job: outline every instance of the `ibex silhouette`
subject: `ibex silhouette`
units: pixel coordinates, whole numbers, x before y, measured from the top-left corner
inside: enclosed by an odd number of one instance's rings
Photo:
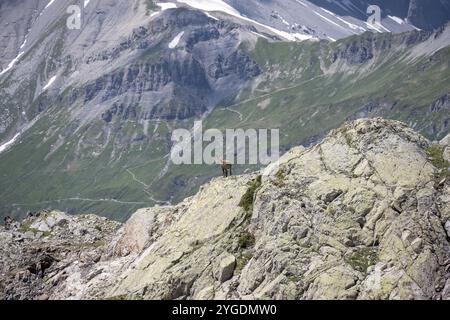
[[[232,164],[225,160],[220,160],[221,164],[222,172],[223,172],[223,176],[226,178],[228,177],[228,173],[229,171],[229,175],[232,176]]]

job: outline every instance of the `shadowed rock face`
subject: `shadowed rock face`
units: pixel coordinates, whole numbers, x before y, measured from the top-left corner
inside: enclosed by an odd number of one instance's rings
[[[2,298],[94,299],[112,297],[126,299],[379,299],[450,299],[450,247],[449,238],[450,204],[449,163],[441,160],[443,147],[434,145],[400,122],[375,119],[355,121],[333,131],[318,145],[309,149],[295,147],[281,159],[278,166],[270,166],[260,174],[216,179],[201,188],[197,195],[174,207],[158,207],[140,210],[115,233],[114,225],[106,221],[84,217],[69,217],[59,213],[47,213],[39,217],[31,217],[20,225],[12,223],[0,230],[2,256],[0,264],[4,280],[0,289]],[[79,247],[64,245],[65,236],[83,246]],[[38,246],[43,254],[35,255],[28,252]],[[40,265],[40,273],[28,266]],[[93,249],[94,241],[105,241]],[[77,259],[75,253],[82,256],[96,258]],[[16,285],[16,279],[23,279],[21,287]],[[252,203],[243,203],[243,199],[253,199]],[[71,234],[63,230],[74,230]]]

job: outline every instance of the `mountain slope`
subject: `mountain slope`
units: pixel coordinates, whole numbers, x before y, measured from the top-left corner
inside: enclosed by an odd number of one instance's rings
[[[158,204],[177,203],[196,192],[201,185],[220,173],[215,166],[175,166],[170,163],[171,133],[176,128],[191,129],[195,120],[204,119],[205,128],[281,128],[282,152],[294,146],[315,144],[329,131],[346,121],[362,117],[381,116],[405,121],[429,139],[439,139],[449,133],[449,28],[441,28],[435,32],[415,31],[403,34],[364,33],[334,42],[320,41],[286,42],[280,34],[265,23],[214,11],[202,12],[177,1],[177,9],[167,3],[157,5],[144,1],[125,2],[91,0],[85,8],[83,30],[67,30],[65,8],[71,1],[44,2],[24,13],[33,22],[28,37],[21,30],[15,42],[18,47],[1,57],[7,64],[20,54],[19,59],[0,78],[0,216],[23,217],[27,212],[52,207],[71,213],[89,212],[124,221],[139,208]],[[15,7],[8,1],[2,8],[14,18]],[[242,172],[259,168],[241,166],[236,171]],[[25,36],[27,41],[21,50]]]
[[[46,212],[30,217],[21,224],[9,223],[6,230],[0,226],[0,269],[5,276],[0,285],[0,297],[8,299],[244,299],[450,299],[450,242],[450,164],[442,159],[444,150],[450,147],[433,144],[403,124],[395,121],[376,119],[355,121],[331,132],[323,142],[312,148],[294,148],[281,159],[279,167],[271,166],[260,173],[229,178],[219,178],[202,187],[199,193],[176,206],[157,207],[140,210],[116,233],[116,224],[94,217],[75,217],[56,212]],[[38,245],[41,251],[33,250]]]
[[[322,39],[339,39],[367,31],[384,32],[393,32],[397,33],[413,30],[417,28],[430,31],[440,27],[450,21],[450,0],[436,0],[432,1],[420,0],[387,1],[381,0],[375,1],[353,0],[344,1],[338,0],[314,0],[310,1],[304,0],[251,0],[247,1],[229,0],[215,0],[211,1],[201,0],[179,0],[167,2],[175,5],[186,4],[194,8],[210,12],[223,12],[246,20],[250,19],[280,31],[289,33],[293,35],[298,34],[310,35]],[[374,5],[380,6],[381,22],[375,25],[367,23],[369,15],[368,8]],[[283,38],[290,39],[289,35]]]

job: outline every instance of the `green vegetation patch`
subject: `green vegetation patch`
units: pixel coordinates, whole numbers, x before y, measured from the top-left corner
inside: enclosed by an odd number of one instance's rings
[[[351,255],[346,261],[352,268],[358,271],[365,273],[367,273],[368,268],[376,264],[378,258],[377,251],[375,248],[360,248],[351,254]]]
[[[257,178],[250,182],[248,190],[246,192],[241,199],[239,206],[243,208],[247,212],[251,212],[253,208],[254,201],[254,197],[256,193],[256,192],[260,187],[262,183],[262,176],[259,175]]]
[[[450,162],[446,161],[444,158],[444,152],[446,147],[444,146],[439,145],[435,144],[435,145],[430,146],[426,151],[430,161],[439,171],[438,178],[439,182],[444,179],[449,179],[450,177]]]
[[[286,175],[286,171],[285,168],[280,168],[278,172],[277,172],[275,176],[276,178],[273,182],[274,185],[278,187],[283,187],[285,184]]]
[[[255,244],[255,238],[252,234],[247,231],[244,231],[240,236],[238,241],[239,247],[240,248],[246,249],[254,246]]]

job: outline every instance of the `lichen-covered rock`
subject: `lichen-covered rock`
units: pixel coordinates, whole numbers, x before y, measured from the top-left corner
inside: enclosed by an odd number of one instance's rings
[[[147,209],[142,209],[136,212],[129,220],[120,231],[118,236],[111,246],[111,248],[113,255],[124,256],[134,253],[136,254],[142,252],[150,243],[152,239],[157,238],[163,233],[165,228],[169,226],[175,215],[170,216],[173,212],[172,208],[158,207]]]
[[[222,283],[232,278],[236,265],[236,258],[232,255],[225,253],[218,259],[218,264],[216,268],[215,273],[216,279],[220,281]]]
[[[355,121],[333,131],[319,144],[309,149],[296,148],[287,153],[278,163],[257,174],[228,178],[218,178],[201,188],[198,194],[177,205],[139,210],[118,232],[113,231],[116,225],[98,218],[42,215],[12,230],[0,229],[2,256],[0,266],[4,275],[0,291],[4,298],[93,299],[113,298],[144,299],[450,299],[450,185],[429,154],[431,143],[401,123],[379,119]],[[84,249],[59,245],[66,238],[82,244]],[[37,253],[24,253],[30,243],[43,249]],[[95,248],[91,247],[97,237],[104,243]],[[57,255],[51,249],[58,246]],[[33,263],[23,263],[24,257]],[[17,278],[23,285],[16,286]]]

